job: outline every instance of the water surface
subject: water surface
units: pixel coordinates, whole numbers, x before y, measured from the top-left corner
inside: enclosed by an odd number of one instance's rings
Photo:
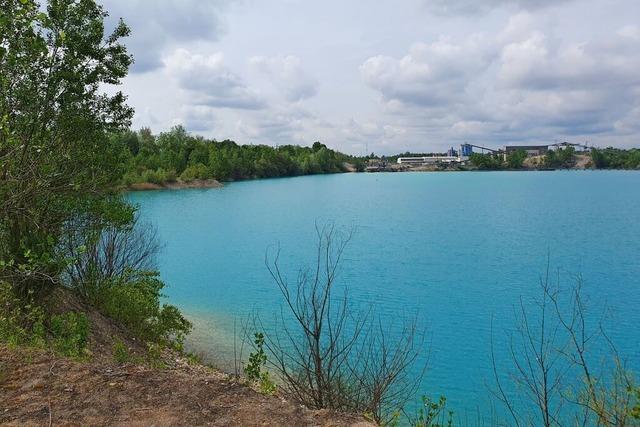
[[[569,284],[580,274],[595,314],[608,307],[607,321],[614,341],[636,371],[640,370],[640,286],[640,172],[566,172],[418,173],[333,175],[241,182],[214,189],[131,193],[130,199],[139,204],[142,215],[156,225],[165,247],[158,262],[169,300],[183,309],[197,324],[192,341],[202,351],[206,350],[224,367],[231,366],[234,321],[257,309],[265,319],[275,315],[281,306],[281,298],[264,265],[266,249],[280,244],[284,270],[294,277],[297,268],[313,260],[316,222],[332,221],[341,226],[358,228],[348,248],[339,282],[347,285],[355,302],[372,306],[388,320],[418,313],[421,323],[429,328],[430,349],[425,348],[423,359],[429,358],[429,369],[420,390],[431,395],[445,394],[456,409],[470,410],[487,404],[487,384],[493,383],[490,359],[491,318],[498,362],[505,370],[508,362],[505,332],[514,329],[514,309],[522,297],[527,304],[540,293],[538,283],[549,259],[553,270],[559,269],[561,282]]]

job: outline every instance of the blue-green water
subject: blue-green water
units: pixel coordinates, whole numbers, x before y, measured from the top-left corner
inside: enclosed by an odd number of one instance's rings
[[[467,411],[487,404],[487,384],[493,384],[490,356],[490,326],[493,317],[496,355],[500,370],[508,366],[506,330],[514,328],[514,308],[523,297],[526,303],[539,294],[538,278],[545,272],[548,257],[553,269],[560,269],[561,282],[570,285],[575,275],[580,274],[593,311],[597,316],[607,307],[606,322],[620,352],[637,372],[640,365],[640,172],[496,172],[492,173],[420,173],[332,175],[233,183],[218,189],[131,193],[130,199],[139,204],[142,216],[156,224],[165,247],[159,260],[160,273],[167,283],[166,296],[195,320],[194,345],[218,358],[223,366],[232,356],[233,320],[256,310],[267,319],[280,310],[281,298],[264,265],[265,251],[279,242],[285,271],[294,277],[297,267],[314,260],[315,223],[330,221],[345,227],[357,226],[357,233],[349,245],[339,281],[349,287],[351,296],[357,303],[370,304],[385,318],[397,318],[417,313],[422,324],[428,326],[430,350],[425,346],[422,358],[429,358],[429,368],[420,392],[446,395],[453,406]]]

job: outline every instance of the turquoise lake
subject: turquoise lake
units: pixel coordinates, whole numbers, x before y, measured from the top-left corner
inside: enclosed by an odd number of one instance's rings
[[[257,311],[266,320],[280,311],[282,299],[264,264],[266,251],[279,243],[284,273],[295,279],[298,268],[313,262],[316,223],[332,222],[341,227],[357,230],[347,249],[338,283],[348,287],[354,303],[371,307],[386,321],[417,315],[429,336],[421,358],[430,360],[419,394],[444,395],[457,411],[470,411],[488,404],[488,386],[493,384],[490,351],[492,318],[496,357],[500,369],[510,367],[507,348],[508,334],[515,326],[514,309],[522,299],[527,306],[540,294],[539,281],[549,263],[563,285],[571,285],[580,274],[591,311],[599,318],[606,308],[604,323],[629,367],[640,373],[640,171],[534,172],[344,174],[228,183],[224,188],[130,193],[128,197],[140,207],[141,216],[156,226],[164,248],[159,257],[160,274],[167,283],[167,299],[182,309],[197,325],[189,345],[213,358],[220,367],[232,367],[234,323]]]

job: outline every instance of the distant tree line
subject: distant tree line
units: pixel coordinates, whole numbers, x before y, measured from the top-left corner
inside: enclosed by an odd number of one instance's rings
[[[640,149],[634,148],[628,150],[610,147],[602,149],[593,148],[590,153],[591,159],[591,167],[595,169],[640,169]],[[472,165],[481,170],[520,169],[524,167],[524,161],[527,157],[526,151],[518,150],[509,154],[505,160],[503,154],[487,154],[473,153],[470,157],[470,161]],[[556,150],[549,150],[536,165],[539,167],[561,169],[566,169],[574,167],[576,163],[576,151],[572,146],[567,148]]]
[[[137,132],[129,131],[112,135],[119,146],[123,147],[121,161],[124,166],[123,184],[128,185],[144,182],[161,184],[178,180],[187,182],[199,179],[215,179],[223,181],[346,172],[352,166],[359,170],[363,170],[363,160],[330,149],[320,142],[316,142],[310,147],[287,145],[276,147],[265,145],[240,145],[230,140],[219,141],[189,134],[182,126],[176,126],[169,131],[155,135],[146,127]]]
[[[472,153],[470,157],[470,161],[472,165],[481,170],[514,170],[521,169],[525,167],[524,163],[528,156],[525,150],[520,149],[509,153],[506,157],[501,153],[492,153],[488,154]],[[535,159],[533,164],[537,167],[558,169],[559,168],[572,168],[575,164],[575,150],[572,146],[567,148],[556,150],[550,150],[540,159]]]
[[[640,149],[634,148],[627,150],[610,147],[603,149],[592,149],[591,155],[593,166],[598,169],[640,169]]]
[[[524,160],[527,158],[527,153],[523,150],[517,150],[508,154],[505,158],[502,154],[496,153],[485,154],[477,153],[472,153],[469,159],[472,165],[481,170],[498,170],[523,169]]]

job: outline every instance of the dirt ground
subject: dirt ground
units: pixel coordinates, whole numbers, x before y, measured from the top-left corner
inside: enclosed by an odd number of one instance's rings
[[[125,343],[133,354],[142,354],[144,348],[114,323],[97,312],[88,310],[91,327],[90,344],[91,356],[84,361],[62,358],[48,351],[21,348],[13,349],[0,345],[0,425],[15,426],[277,426],[352,426],[363,427],[372,425],[360,417],[326,411],[313,411],[277,396],[266,396],[237,381],[233,377],[199,364],[190,364],[187,359],[172,351],[166,351],[162,356],[163,368],[152,368],[143,364],[116,364],[112,354],[113,343],[116,339]],[[77,299],[63,292],[51,299],[59,310],[85,309]]]
[[[323,411],[312,411],[277,397],[264,396],[222,374],[201,366],[191,366],[179,359],[172,368],[156,370],[141,366],[115,366],[102,363],[82,362],[57,358],[45,352],[18,351],[0,347],[0,425],[15,426],[88,426],[175,426],[179,425],[246,426],[363,426],[371,425],[356,417]]]

